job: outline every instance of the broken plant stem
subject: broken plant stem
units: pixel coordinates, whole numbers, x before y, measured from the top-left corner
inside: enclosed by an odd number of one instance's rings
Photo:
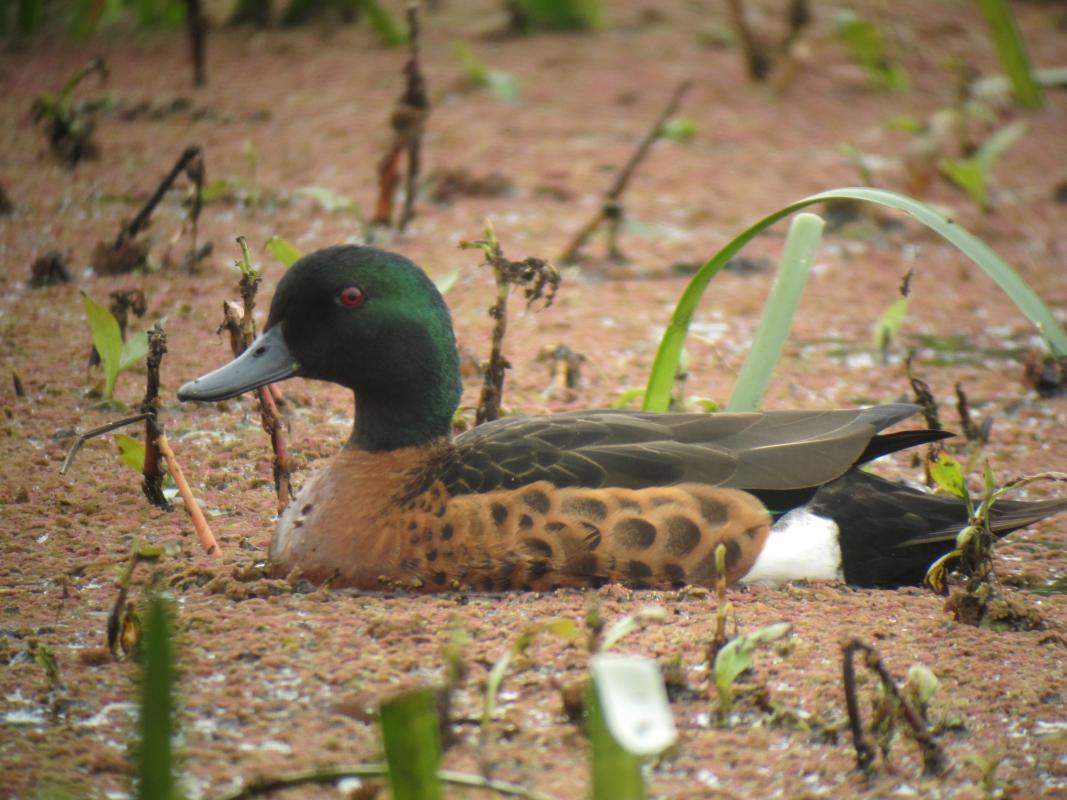
[[[732,606],[727,599],[726,590],[726,572],[725,563],[726,549],[725,545],[720,543],[714,551],[716,571],[716,580],[715,585],[717,601],[716,616],[716,627],[713,639],[708,643],[707,652],[707,662],[710,674],[714,674],[714,665],[719,652],[729,641],[726,631],[728,616],[732,610]]]
[[[128,655],[135,649],[139,638],[139,631],[129,629],[138,627],[136,614],[132,609],[132,604],[127,603],[129,588],[134,572],[141,561],[153,561],[159,558],[163,549],[157,546],[149,547],[142,544],[135,544],[119,582],[119,591],[107,620],[107,637],[108,647],[114,660],[118,658],[116,646],[121,645],[124,653]]]
[[[160,406],[159,390],[160,382],[159,374],[161,361],[167,351],[166,334],[158,322],[149,332],[149,353],[147,357],[147,369],[146,392],[140,408],[141,413],[145,414],[145,455],[142,473],[142,489],[149,502],[164,510],[171,511],[172,507],[163,494],[162,487],[163,474],[159,464],[159,451],[156,441],[164,434],[158,422],[158,413]]]
[[[731,20],[736,31],[744,54],[750,77],[757,82],[761,82],[765,80],[770,72],[771,62],[762,45],[758,40],[753,31],[746,14],[743,0],[728,0],[727,5],[729,9]]]
[[[211,241],[205,244],[203,253],[198,246],[198,221],[203,208],[203,187],[205,179],[205,168],[202,152],[186,166],[186,173],[193,184],[193,192],[190,204],[188,217],[191,233],[191,242],[187,260],[186,269],[189,274],[196,272],[199,262],[211,252],[212,246]]]
[[[394,198],[400,179],[400,158],[407,152],[407,166],[404,204],[397,227],[402,232],[415,215],[414,208],[421,162],[421,141],[430,109],[425,78],[421,70],[419,58],[419,39],[418,2],[413,2],[407,7],[409,58],[404,67],[405,89],[397,102],[390,119],[394,134],[394,140],[378,165],[379,193],[372,224],[386,227],[392,224]]]
[[[938,405],[928,384],[914,373],[912,365],[915,351],[913,350],[908,353],[904,363],[905,371],[913,392],[915,401],[920,406],[925,422],[929,428],[936,431],[943,430],[939,418]],[[936,441],[930,443],[927,447],[927,457],[925,461],[925,482],[928,487],[933,487],[935,482],[931,474],[929,465],[931,461],[936,461],[938,455],[941,451],[941,445]]]
[[[460,241],[460,249],[481,249],[485,255],[485,262],[493,268],[496,285],[496,302],[488,311],[494,323],[490,358],[485,368],[482,389],[476,414],[476,425],[499,418],[502,401],[505,372],[510,366],[502,351],[503,342],[507,324],[507,301],[510,285],[524,286],[527,308],[537,299],[545,299],[545,307],[551,305],[560,281],[559,272],[545,260],[531,257],[519,262],[511,261],[504,257],[491,222],[487,220],[484,240]]]
[[[113,246],[113,250],[117,252],[129,241],[133,239],[147,224],[150,217],[168,189],[191,161],[201,154],[200,146],[190,145],[183,152],[171,170],[163,179],[153,194],[132,221],[123,226]]]
[[[398,229],[402,232],[415,216],[415,202],[421,165],[421,145],[426,119],[429,113],[429,103],[426,91],[426,82],[421,70],[419,58],[419,6],[417,2],[411,2],[407,8],[407,18],[409,29],[410,58],[405,67],[407,86],[404,102],[417,110],[420,115],[418,123],[406,139],[407,163],[404,204],[398,224]]]
[[[96,427],[80,435],[74,440],[60,469],[60,474],[65,475],[69,469],[74,459],[80,450],[88,440],[104,434],[141,421],[147,418],[148,414],[143,412]]]
[[[156,441],[156,445],[166,461],[170,473],[176,484],[185,506],[201,544],[207,555],[215,556],[220,554],[219,546],[183,474],[180,466],[167,440],[165,434],[161,434]]]
[[[877,674],[885,691],[892,695],[921,750],[925,775],[939,775],[945,770],[945,757],[940,747],[933,739],[922,717],[906,696],[902,694],[875,649],[858,638],[842,641],[843,663],[843,675],[848,713],[859,768],[866,772],[870,770],[875,751],[863,736],[863,729],[857,696],[853,657],[858,650],[863,652],[866,666]]]
[[[207,33],[207,22],[202,12],[201,5],[201,0],[186,0],[186,14],[187,26],[190,40],[191,56],[193,67],[193,82],[195,87],[201,87],[206,85],[205,56],[205,41]]]
[[[241,274],[239,286],[243,307],[239,308],[233,303],[224,303],[224,321],[220,330],[224,328],[230,332],[232,350],[235,358],[245,351],[253,342],[256,334],[253,313],[256,295],[261,279],[260,273],[251,266],[251,258],[246,239],[242,236],[236,239],[242,251],[242,259],[238,264]],[[262,427],[271,439],[273,453],[272,470],[280,511],[288,505],[290,498],[290,464],[283,432],[283,423],[275,399],[280,396],[280,391],[272,386],[263,386],[256,390]]]
[[[652,146],[663,134],[664,123],[675,114],[691,84],[689,80],[683,80],[676,88],[669,102],[643,138],[604,196],[604,201],[599,211],[577,234],[559,257],[561,263],[573,262],[586,242],[602,224],[608,223],[608,255],[613,261],[625,260],[617,243],[617,235],[625,214],[621,198],[638,166],[646,157]]]

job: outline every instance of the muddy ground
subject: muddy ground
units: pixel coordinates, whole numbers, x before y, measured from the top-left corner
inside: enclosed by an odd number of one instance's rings
[[[446,767],[474,771],[489,763],[494,774],[561,799],[584,796],[588,748],[562,711],[558,686],[583,676],[588,658],[581,645],[539,639],[505,684],[495,742],[480,748],[475,724],[488,668],[526,625],[560,616],[579,618],[597,600],[609,621],[652,603],[666,607],[672,622],[630,635],[619,649],[679,663],[688,692],[673,704],[681,744],[647,773],[654,797],[1067,797],[1066,516],[1015,534],[998,549],[996,568],[1005,585],[1045,619],[1041,630],[997,632],[959,625],[928,590],[859,591],[835,584],[730,591],[740,630],[788,620],[795,628],[789,645],[760,653],[754,677],[787,714],[772,719],[747,699],[720,725],[702,656],[716,619],[713,595],[623,591],[382,598],[321,589],[296,594],[276,583],[231,577],[264,558],[276,513],[268,443],[250,399],[186,407],[173,398],[178,385],[229,359],[229,343],[217,333],[223,299],[236,297],[235,235],[246,235],[263,266],[262,309],[284,269],[259,248],[276,233],[306,250],[362,237],[357,215],[324,209],[297,190],[324,185],[369,211],[405,52],[381,48],[365,25],[280,31],[212,30],[206,89],[191,90],[185,39],[178,33],[113,32],[86,43],[57,38],[6,47],[0,57],[0,182],[16,208],[0,220],[0,424],[0,794],[13,798],[127,796],[138,666],[105,653],[105,627],[122,564],[138,539],[164,546],[166,557],[139,572],[132,591],[139,599],[153,573],[175,596],[179,613],[182,770],[190,797],[215,798],[256,776],[376,759],[381,754],[369,707],[399,686],[441,680],[450,625],[467,630],[470,677],[456,699],[458,743],[445,754]],[[492,277],[457,241],[478,236],[491,216],[508,255],[554,257],[584,220],[680,79],[695,81],[682,113],[697,125],[691,142],[660,141],[630,186],[622,267],[598,257],[568,268],[555,305],[526,315],[516,297],[505,351],[512,364],[504,399],[509,414],[607,406],[644,381],[662,330],[688,278],[683,274],[757,218],[809,193],[859,182],[840,145],[876,155],[875,184],[903,191],[910,184],[900,161],[911,136],[886,125],[900,114],[920,120],[954,102],[954,80],[943,64],[954,53],[987,75],[997,71],[995,54],[976,10],[960,4],[856,3],[882,20],[913,80],[906,95],[875,88],[833,37],[833,9],[818,3],[804,63],[785,94],[749,82],[736,47],[710,47],[707,31],[726,20],[719,3],[612,3],[602,33],[505,39],[481,36],[501,25],[498,2],[449,3],[424,19],[423,57],[434,103],[425,144],[426,172],[499,173],[512,187],[504,196],[422,204],[407,234],[377,238],[440,275],[462,269],[448,296],[462,349],[479,359],[488,352]],[[765,407],[821,408],[909,398],[900,356],[911,346],[949,427],[957,427],[954,385],[961,381],[977,416],[994,420],[987,456],[1000,479],[1067,466],[1067,398],[1042,399],[1022,382],[1024,353],[1039,342],[1030,323],[962,255],[906,218],[876,212],[827,236]],[[102,301],[122,287],[146,292],[149,322],[165,318],[170,350],[163,364],[164,425],[222,546],[222,559],[202,556],[185,513],[150,508],[108,436],[88,444],[66,477],[58,473],[72,435],[120,416],[86,393],[99,377],[85,368],[90,343],[78,290]],[[993,246],[1067,322],[1067,205],[1067,96],[1059,90],[1039,113],[1002,113],[993,127],[1022,118],[1028,130],[997,165],[989,215],[936,176],[923,195]],[[941,679],[930,717],[959,722],[938,736],[952,765],[942,778],[923,778],[916,744],[898,739],[888,764],[864,779],[845,731],[839,640],[854,634],[876,645],[895,677],[922,662]],[[216,250],[194,277],[163,263],[169,241],[181,227],[180,191],[169,194],[153,218],[150,274],[101,277],[86,270],[95,243],[112,239],[190,142],[204,147],[209,178],[252,179],[251,145],[259,204],[220,201],[205,208],[199,232]],[[727,401],[773,277],[760,271],[724,273],[713,282],[688,339],[688,396]],[[98,157],[70,171],[54,160],[28,114],[31,102],[99,52],[112,73],[103,89],[90,80],[78,96],[112,94],[119,107],[97,116]],[[286,384],[297,485],[311,464],[334,453],[352,419],[351,397],[337,387],[295,380]],[[1062,6],[1014,3],[1036,65],[1062,65],[1067,34]],[[451,47],[465,39],[489,66],[514,74],[523,92],[517,105],[467,87]],[[900,341],[885,364],[871,348],[871,328],[913,265],[912,301]],[[584,354],[580,388],[571,396],[546,393],[551,371],[537,354],[559,343]],[[33,291],[25,286],[33,260],[55,248],[68,255],[76,282]],[[144,370],[120,375],[115,397],[131,407],[141,402]],[[56,656],[62,688],[55,691],[30,649],[45,646]],[[780,226],[745,251],[752,258],[775,258],[784,236]],[[920,480],[922,470],[906,455],[879,468],[884,474]],[[465,376],[467,407],[476,403],[478,377]],[[1004,757],[984,788],[982,764]],[[764,18],[775,24],[780,4],[765,3]],[[290,796],[338,796],[320,787]]]

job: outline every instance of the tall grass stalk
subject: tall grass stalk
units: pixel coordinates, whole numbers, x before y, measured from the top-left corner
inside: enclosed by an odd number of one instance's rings
[[[1036,109],[1043,107],[1043,95],[1040,87],[1033,74],[1023,40],[1010,6],[1007,0],[980,0],[981,9],[989,26],[1001,63],[1011,82],[1016,100],[1023,107]]]
[[[727,411],[751,411],[759,407],[789,333],[790,328],[820,242],[825,223],[818,215],[801,212],[792,222],[779,263],[775,281],[768,298],[755,338],[740,372],[733,393],[727,406]]]
[[[984,242],[925,204],[903,195],[880,189],[857,187],[846,187],[815,194],[784,207],[755,223],[728,243],[694,275],[679,301],[661,341],[645,392],[644,410],[666,411],[669,405],[671,390],[678,362],[692,318],[709,282],[722,267],[750,241],[779,220],[816,203],[839,199],[859,200],[906,212],[953,244],[981,268],[1035,325],[1054,355],[1058,357],[1067,356],[1067,334],[1032,288]],[[735,390],[743,396],[750,390],[739,385]]]

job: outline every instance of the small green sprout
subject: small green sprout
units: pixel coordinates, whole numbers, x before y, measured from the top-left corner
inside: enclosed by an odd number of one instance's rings
[[[842,10],[837,16],[837,35],[848,48],[855,61],[861,65],[875,82],[885,88],[898,93],[907,92],[910,84],[907,72],[901,65],[890,58],[889,51],[885,38],[880,30],[851,10]]]
[[[460,61],[469,84],[474,87],[487,89],[500,101],[510,104],[517,104],[521,96],[520,84],[513,74],[505,71],[493,69],[477,58],[473,51],[465,42],[455,42],[452,46],[453,53]]]
[[[662,137],[676,142],[685,143],[692,141],[697,136],[698,130],[697,123],[690,117],[680,116],[670,118],[663,123],[660,133]]]
[[[104,401],[111,399],[118,375],[133,366],[146,356],[149,348],[147,331],[143,331],[124,343],[118,321],[110,311],[92,300],[86,293],[82,292],[83,303],[93,342],[99,356],[105,378],[101,396]]]
[[[980,210],[988,213],[991,209],[988,190],[990,172],[996,160],[1014,144],[1025,133],[1026,125],[1021,121],[1016,121],[996,131],[983,141],[971,156],[959,159],[942,159],[937,166],[947,178],[965,193]]]
[[[751,633],[738,636],[727,643],[717,654],[713,671],[716,689],[720,703],[720,713],[725,714],[731,710],[734,697],[733,683],[742,673],[751,668],[754,662],[754,652],[760,646],[774,641],[790,634],[792,630],[791,623],[781,622],[764,627]]]

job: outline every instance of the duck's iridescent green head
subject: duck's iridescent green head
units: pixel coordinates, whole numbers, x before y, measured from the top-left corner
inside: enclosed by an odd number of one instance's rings
[[[320,250],[297,261],[279,283],[263,333],[239,359],[179,389],[179,400],[221,400],[294,375],[328,381],[351,388],[356,396],[356,418],[351,445],[372,450],[386,450],[425,443],[448,434],[461,391],[457,354],[449,311],[432,281],[418,267],[402,256],[370,247],[340,246]]]

